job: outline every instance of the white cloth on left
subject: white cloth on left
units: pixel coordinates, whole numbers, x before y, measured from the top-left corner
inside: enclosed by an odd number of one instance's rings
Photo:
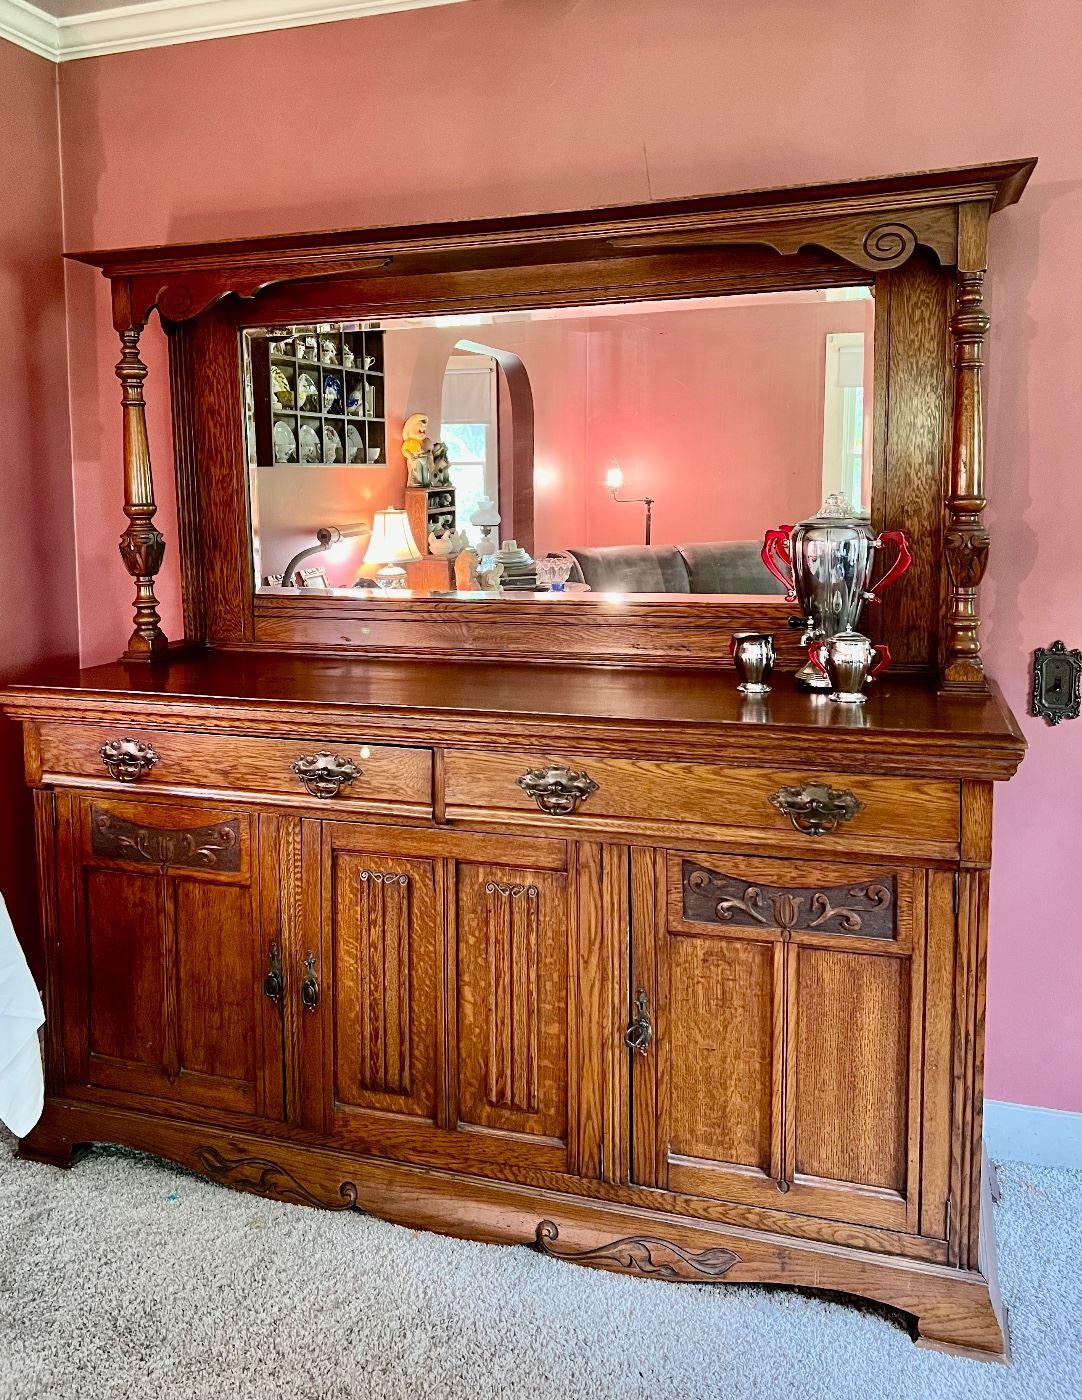
[[[43,1109],[44,1083],[38,1032],[45,1019],[42,1003],[3,900],[0,895],[0,1120],[18,1137],[25,1136],[37,1122]]]

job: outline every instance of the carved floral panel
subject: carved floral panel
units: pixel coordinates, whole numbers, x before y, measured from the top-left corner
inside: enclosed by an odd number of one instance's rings
[[[749,882],[685,859],[682,865],[682,916],[689,921],[747,928],[777,928],[786,939],[793,932],[827,933],[893,940],[896,932],[896,879],[893,875],[879,876],[873,880],[828,886],[778,886]]]

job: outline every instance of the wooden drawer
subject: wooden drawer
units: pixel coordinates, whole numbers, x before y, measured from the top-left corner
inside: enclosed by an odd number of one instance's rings
[[[41,778],[48,783],[74,779],[124,790],[270,795],[311,805],[312,798],[291,766],[297,759],[325,751],[354,763],[361,773],[322,806],[360,810],[369,809],[412,815],[432,814],[432,758],[430,749],[329,742],[318,739],[279,739],[227,736],[168,730],[146,730],[137,725],[121,728],[74,724],[44,724],[40,730]],[[159,760],[135,781],[119,782],[110,777],[99,750],[107,741],[130,738],[152,746]]]
[[[444,768],[447,817],[463,819],[482,811],[527,815],[552,826],[589,826],[664,834],[674,826],[691,824],[716,831],[723,840],[736,833],[768,836],[773,844],[827,849],[833,844],[887,853],[898,845],[913,853],[949,857],[957,852],[960,823],[960,793],[956,781],[927,781],[825,772],[811,768],[788,771],[534,753],[490,754],[455,751],[446,753]],[[817,836],[795,830],[792,820],[770,801],[783,788],[800,786],[811,780],[852,794],[862,806],[851,818],[840,821],[834,831]],[[529,769],[544,768],[552,763],[585,772],[597,786],[571,815],[546,815],[516,782]]]

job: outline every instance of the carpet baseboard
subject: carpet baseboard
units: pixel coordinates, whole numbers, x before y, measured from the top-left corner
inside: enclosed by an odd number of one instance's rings
[[[990,1100],[984,1104],[984,1135],[989,1156],[994,1160],[1018,1160],[1038,1165],[1082,1170],[1082,1113]]]

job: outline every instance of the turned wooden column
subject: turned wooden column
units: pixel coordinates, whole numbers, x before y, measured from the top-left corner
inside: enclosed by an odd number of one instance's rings
[[[974,270],[958,267],[955,309],[950,324],[953,341],[955,369],[950,489],[947,501],[948,517],[944,545],[951,584],[949,597],[943,673],[944,687],[951,689],[986,690],[979,635],[978,590],[986,569],[990,538],[981,516],[987,502],[984,493],[984,429],[982,396],[983,346],[989,323],[983,300],[984,265]],[[963,232],[983,233],[983,229],[970,229]]]
[[[139,340],[142,327],[137,325],[120,330],[122,354],[115,371],[121,383],[124,438],[125,514],[130,522],[119,543],[121,556],[136,585],[134,612],[135,626],[123,659],[147,661],[163,653],[169,644],[161,628],[154,582],[163,562],[165,539],[153,524],[156,511],[153,479],[146,425],[143,385],[148,370],[139,355]]]

